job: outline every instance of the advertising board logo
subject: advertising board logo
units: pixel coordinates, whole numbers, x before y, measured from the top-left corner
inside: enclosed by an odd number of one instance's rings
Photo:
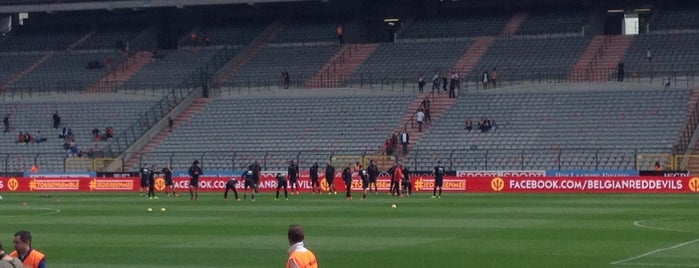
[[[418,192],[422,190],[425,186],[425,184],[422,177],[420,177],[415,181],[414,186],[414,188],[416,192]]]
[[[495,178],[491,180],[491,187],[493,191],[499,192],[503,190],[504,188],[505,183],[503,179],[499,177],[495,177]]]
[[[19,185],[19,184],[18,180],[14,178],[10,178],[7,183],[8,188],[9,190],[14,191],[18,189]]]
[[[165,181],[163,178],[157,178],[154,183],[155,189],[158,191],[162,191],[166,188]]]
[[[693,192],[699,192],[699,177],[693,177],[693,178],[689,180],[688,184],[688,188]]]
[[[320,190],[322,190],[324,192],[331,190],[328,182],[325,177],[321,178],[319,182]]]

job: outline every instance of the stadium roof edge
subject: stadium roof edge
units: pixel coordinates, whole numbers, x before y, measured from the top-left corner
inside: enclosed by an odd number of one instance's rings
[[[250,4],[278,3],[289,2],[318,2],[323,0],[198,0],[196,1],[188,0],[117,0],[115,1],[91,1],[71,3],[60,3],[10,4],[0,6],[0,14],[7,14],[23,12],[48,12],[69,11],[92,10],[134,9],[139,8],[172,7],[198,6],[209,5]]]

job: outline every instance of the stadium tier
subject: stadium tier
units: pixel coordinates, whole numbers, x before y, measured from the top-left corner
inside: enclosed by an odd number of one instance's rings
[[[667,75],[678,75],[685,76],[689,72],[693,72],[696,64],[699,60],[699,47],[687,44],[695,44],[699,43],[699,33],[652,33],[650,34],[640,35],[635,38],[624,57],[625,67],[629,72],[635,72],[642,76],[648,76],[652,73],[656,73],[656,76]],[[651,60],[649,61],[646,56],[649,49],[651,53]]]
[[[199,68],[207,63],[217,52],[216,47],[211,48],[191,49],[161,50],[141,69],[128,79],[119,89],[166,89],[175,87]]]
[[[452,161],[448,165],[454,169],[481,170],[605,169],[650,169],[655,161],[648,160],[637,164],[636,154],[662,155],[671,153],[684,123],[690,91],[685,89],[661,90],[656,89],[605,87],[589,89],[583,84],[572,90],[559,89],[562,86],[545,86],[541,85],[515,91],[470,93],[458,99],[455,105],[444,113],[426,132],[406,161],[418,169],[430,168],[437,160]],[[476,127],[481,118],[491,120],[495,126],[490,131],[482,132]],[[472,119],[474,128],[471,132],[465,129],[465,120]]]
[[[494,36],[500,34],[508,19],[507,13],[487,12],[478,12],[473,14],[466,12],[462,14],[437,14],[423,15],[415,19],[402,30],[399,35],[399,39],[442,39],[485,36]]]
[[[165,163],[171,160],[176,168],[185,169],[191,164],[192,160],[204,156],[203,163],[210,169],[230,170],[245,167],[254,161],[258,161],[268,169],[284,169],[290,160],[299,160],[301,164],[309,165],[314,161],[321,163],[328,161],[331,154],[343,154],[343,152],[359,155],[381,151],[380,147],[399,121],[414,96],[402,93],[360,91],[355,94],[336,92],[334,96],[314,96],[313,92],[298,92],[285,96],[240,97],[212,100],[208,107],[195,115],[186,123],[178,127],[150,153],[141,161],[145,163]]]
[[[71,152],[63,147],[65,139],[59,138],[63,127],[71,129],[74,136],[74,142],[87,157],[87,152],[92,149],[96,153],[107,146],[112,140],[96,142],[92,135],[93,129],[97,129],[104,135],[106,127],[114,127],[115,134],[119,134],[132,124],[148,109],[155,103],[158,99],[139,96],[133,96],[112,94],[108,95],[84,94],[69,94],[38,97],[28,101],[9,103],[0,103],[0,110],[4,112],[3,117],[8,115],[10,124],[10,131],[5,133],[0,142],[0,156],[5,160],[3,165],[0,169],[6,172],[20,172],[28,170],[31,165],[36,164],[44,171],[64,171],[65,158],[74,157]],[[47,141],[39,143],[33,142],[26,144],[16,143],[19,132],[26,132],[35,137],[39,132]],[[57,111],[61,119],[59,128],[53,129],[52,115]]]

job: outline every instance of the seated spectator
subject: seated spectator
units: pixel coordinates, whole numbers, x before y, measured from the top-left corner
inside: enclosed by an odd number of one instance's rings
[[[35,136],[34,141],[37,143],[45,142],[47,139],[42,136],[40,131],[39,130]]]
[[[59,138],[64,139],[65,139],[67,134],[67,130],[66,127],[63,127],[63,128],[59,134]]]
[[[465,122],[465,131],[466,129],[469,133],[473,128],[473,127],[471,118],[467,118],[467,120]]]
[[[110,126],[105,129],[105,139],[103,140],[107,140],[109,138],[113,138],[114,136],[114,128]]]
[[[25,137],[24,133],[20,131],[16,141],[16,143],[25,144],[26,144]]]
[[[101,139],[100,130],[96,128],[92,130],[92,135],[94,140],[96,141],[100,141]]]

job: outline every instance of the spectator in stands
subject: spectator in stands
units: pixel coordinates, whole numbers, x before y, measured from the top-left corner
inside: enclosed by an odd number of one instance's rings
[[[442,86],[444,91],[446,92],[447,90],[448,83],[448,79],[446,75],[445,73],[445,75],[442,79]]]
[[[623,62],[619,62],[617,66],[617,76],[618,82],[623,82],[624,80],[625,71],[624,68],[624,64]]]
[[[657,171],[661,171],[661,167],[659,162],[655,162],[654,166],[654,170]]]
[[[408,155],[409,135],[406,129],[405,128],[401,134],[401,142],[403,151],[403,155]]]
[[[423,93],[424,91],[424,87],[426,83],[424,80],[423,76],[421,73],[418,78],[418,88],[420,93]]]
[[[25,137],[24,133],[21,131],[20,131],[16,140],[16,143],[22,144],[26,144]]]
[[[92,131],[92,134],[94,141],[101,141],[101,139],[100,130],[96,128],[95,127]]]
[[[392,138],[390,137],[388,138],[387,138],[384,145],[385,145],[386,155],[389,156],[393,155],[393,147]],[[392,135],[395,136],[395,135],[396,134]]]
[[[498,74],[496,68],[493,68],[489,76],[492,84],[492,88],[496,88],[497,86]]]
[[[115,137],[114,136],[114,128],[110,126],[109,126],[105,128],[105,133],[103,139],[104,140],[106,141],[107,139]]]
[[[34,141],[37,143],[45,142],[47,139],[42,136],[40,131],[37,131],[37,133],[34,138]]]
[[[64,139],[68,136],[68,132],[66,127],[63,127],[63,128],[60,134],[59,133],[59,138]]]
[[[344,44],[344,27],[342,24],[338,24],[336,28],[336,32],[338,41],[340,44]]]
[[[418,132],[421,132],[422,130],[423,123],[424,121],[425,115],[422,109],[418,109],[418,111],[416,114],[416,119],[418,126]]]
[[[481,79],[481,81],[483,85],[484,89],[486,89],[488,88],[488,84],[490,80],[489,74],[488,74],[487,70],[485,71],[483,71]]]
[[[470,117],[466,119],[465,124],[465,130],[469,132],[471,132],[471,131],[473,127],[471,118]]]
[[[61,118],[58,114],[58,113],[57,109],[52,116],[53,122],[53,128],[56,129],[57,129],[60,124]]]
[[[284,89],[288,89],[289,87],[290,79],[289,74],[285,69],[282,73],[282,77],[283,81]]]
[[[9,114],[5,114],[7,115],[3,118],[4,132],[5,133],[9,132],[10,130]]]
[[[429,99],[430,98],[426,96],[423,101],[422,100],[421,106],[424,111],[425,119],[425,123],[427,123],[431,122],[431,118],[430,109],[431,103]]]
[[[205,33],[204,36],[204,45],[208,47],[209,46],[211,42],[211,38],[209,34],[207,33]]]
[[[436,89],[438,92],[439,88],[439,84],[440,84],[439,78],[439,74],[437,73],[435,73],[432,79],[433,84],[432,85],[432,92],[434,93]]]
[[[190,41],[192,46],[195,47],[196,47],[198,41],[198,37],[196,32],[194,31],[193,30],[190,34]]]
[[[169,116],[168,121],[169,131],[172,132],[174,124],[174,122],[172,118],[170,117]]]
[[[652,55],[650,49],[647,49],[646,54],[646,60],[649,62],[653,61],[652,60]]]
[[[460,87],[460,81],[458,73],[456,71],[452,71],[451,76],[450,87],[449,94],[449,98],[456,98],[456,91],[454,91]]]
[[[664,84],[666,88],[669,88],[671,85],[671,81],[672,81],[670,76],[669,76],[665,78]]]
[[[398,133],[394,133],[391,138],[392,151],[395,153],[396,151],[397,153],[398,137]]]

